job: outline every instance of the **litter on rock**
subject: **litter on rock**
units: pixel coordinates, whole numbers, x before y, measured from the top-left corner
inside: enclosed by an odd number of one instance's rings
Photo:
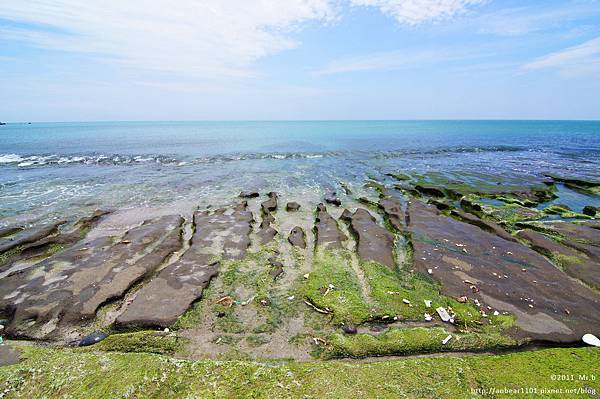
[[[451,319],[451,317],[445,308],[441,307],[437,307],[436,311],[440,317],[443,322],[449,322]]]

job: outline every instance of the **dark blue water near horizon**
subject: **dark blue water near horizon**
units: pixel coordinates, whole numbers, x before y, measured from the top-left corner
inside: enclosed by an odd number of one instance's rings
[[[345,121],[115,122],[6,124],[0,127],[0,219],[9,221],[31,217],[57,217],[66,213],[84,213],[95,207],[121,208],[162,205],[180,201],[225,202],[242,189],[251,187],[293,193],[317,200],[324,189],[336,189],[342,182],[361,194],[365,178],[401,171],[412,173],[442,173],[454,178],[484,174],[497,180],[528,177],[539,179],[545,172],[600,181],[600,121],[454,121]],[[597,198],[588,198],[565,190],[561,198],[577,208],[586,203],[599,203]]]

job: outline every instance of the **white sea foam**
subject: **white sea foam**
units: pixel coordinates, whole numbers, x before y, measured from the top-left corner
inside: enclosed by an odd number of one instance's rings
[[[23,158],[20,156],[16,154],[2,154],[4,155],[0,155],[0,163],[14,163],[23,161]]]

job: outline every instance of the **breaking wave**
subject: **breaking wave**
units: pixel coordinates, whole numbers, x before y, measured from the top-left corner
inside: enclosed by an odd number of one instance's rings
[[[463,153],[496,152],[511,152],[524,151],[524,147],[508,146],[491,146],[487,147],[451,147],[422,150],[408,149],[385,151],[340,151],[306,152],[235,153],[211,155],[200,157],[181,157],[166,155],[152,155],[148,154],[134,155],[112,154],[75,154],[71,155],[43,154],[24,155],[12,154],[0,154],[0,167],[11,167],[26,168],[54,166],[83,165],[128,165],[155,164],[177,166],[183,166],[193,164],[205,164],[254,160],[275,160],[312,159],[317,160],[322,158],[341,157],[353,157],[377,159],[386,159],[416,156],[430,156]]]

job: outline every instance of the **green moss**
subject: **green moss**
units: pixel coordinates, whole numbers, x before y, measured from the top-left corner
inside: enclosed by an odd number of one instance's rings
[[[377,306],[376,312],[379,318],[383,316],[397,316],[404,320],[422,321],[425,313],[433,313],[435,308],[440,306],[452,308],[457,315],[457,321],[470,323],[480,318],[479,312],[474,306],[468,303],[459,303],[453,299],[440,294],[439,287],[429,276],[416,272],[393,270],[376,262],[361,262],[361,266],[370,287],[370,294]],[[432,300],[432,308],[426,307],[425,300]],[[408,300],[410,304],[403,303],[404,299]]]
[[[476,333],[450,334],[444,329],[440,327],[433,327],[429,328],[392,328],[382,334],[376,335],[365,334],[347,335],[339,333],[334,333],[327,338],[321,356],[325,358],[361,358],[373,356],[392,355],[406,355],[410,354],[449,351],[479,351],[497,348],[503,348],[516,345],[515,341],[499,334],[484,334]],[[448,335],[452,335],[452,339],[445,345],[441,343]]]
[[[16,257],[22,252],[23,248],[22,246],[18,246],[11,249],[0,254],[0,265],[2,265],[8,263],[14,258]]]
[[[174,333],[166,333],[159,331],[140,331],[130,333],[112,334],[102,341],[92,346],[80,348],[77,350],[84,351],[127,352],[140,352],[164,354],[173,354],[182,348],[184,339],[178,336]]]
[[[313,305],[332,314],[332,322],[337,323],[349,323],[360,324],[370,318],[370,307],[362,296],[359,280],[352,270],[351,261],[348,253],[342,250],[334,252],[325,250],[315,253],[313,260],[313,268],[302,287],[302,294]],[[331,284],[334,289],[328,289]]]
[[[405,174],[401,173],[388,173],[387,176],[389,176],[397,180],[402,181],[410,180],[411,178],[411,177]]]
[[[235,307],[226,307],[220,304],[216,304],[212,307],[213,313],[221,315],[215,319],[215,327],[221,331],[225,333],[229,333],[236,334],[243,333],[245,329],[242,322],[239,320],[235,314]]]
[[[592,217],[585,215],[581,213],[575,212],[563,206],[557,205],[551,205],[551,206],[544,208],[543,212],[548,215],[558,215],[563,218],[568,219],[572,218],[585,219],[591,219]]]
[[[270,341],[269,337],[262,335],[251,335],[246,338],[246,342],[252,347],[256,347],[264,345],[270,342]]]
[[[51,256],[63,250],[64,248],[64,246],[60,244],[51,244],[46,250],[46,256]]]
[[[135,398],[328,398],[359,397],[398,398],[472,398],[482,396],[474,392],[491,388],[584,389],[600,389],[599,380],[580,380],[579,375],[590,376],[600,361],[600,352],[594,348],[563,348],[489,356],[417,358],[367,363],[325,362],[316,363],[231,361],[188,361],[152,354],[128,353],[82,353],[78,351],[31,347],[22,347],[22,363],[0,368],[0,391],[7,398]],[[491,397],[566,397],[562,395],[538,394],[536,395],[495,395]],[[553,375],[575,375],[574,381],[553,379]]]

